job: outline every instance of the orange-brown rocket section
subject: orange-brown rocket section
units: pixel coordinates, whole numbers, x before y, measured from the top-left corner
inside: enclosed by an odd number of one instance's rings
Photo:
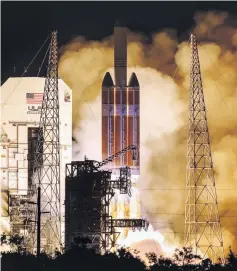
[[[112,79],[110,73],[106,73],[102,85],[102,160],[125,148],[130,145],[136,145],[139,153],[140,135],[139,128],[140,130],[140,101],[139,84],[135,72],[132,75],[127,85],[127,45],[126,28],[122,25],[116,24],[114,31],[114,44],[115,42],[114,57],[115,85]],[[118,168],[122,166],[130,166],[132,169],[132,173],[136,171],[139,175],[139,155],[136,163],[132,158],[132,152],[128,152],[114,160],[112,167]]]

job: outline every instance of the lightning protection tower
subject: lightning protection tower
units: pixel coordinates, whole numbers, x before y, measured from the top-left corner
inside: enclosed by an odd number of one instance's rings
[[[190,85],[189,108],[189,120],[188,143],[188,157],[186,185],[185,227],[185,246],[191,246],[196,254],[198,254],[204,258],[210,258],[213,262],[217,262],[220,258],[223,262],[223,244],[219,213],[213,168],[213,164],[212,159],[207,121],[202,83],[197,45],[196,40],[194,35],[191,35],[191,64]]]
[[[41,245],[41,249],[47,253],[53,253],[56,249],[60,249],[61,239],[60,187],[60,156],[59,133],[59,107],[58,84],[58,59],[57,36],[57,31],[52,32],[50,47],[48,64],[47,69],[47,76],[45,82],[44,93],[41,112],[38,137],[36,142],[34,166],[34,184],[35,188],[40,187],[41,189],[41,223],[40,228],[41,236],[40,241]]]

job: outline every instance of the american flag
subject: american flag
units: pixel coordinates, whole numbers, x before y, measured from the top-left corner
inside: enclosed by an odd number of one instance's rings
[[[43,99],[43,93],[26,93],[26,100],[27,104],[41,104]]]

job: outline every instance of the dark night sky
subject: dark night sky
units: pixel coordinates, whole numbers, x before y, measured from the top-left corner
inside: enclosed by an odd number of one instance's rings
[[[59,40],[61,45],[66,43],[76,36],[81,35],[85,36],[89,40],[99,40],[113,33],[113,26],[117,18],[123,18],[128,28],[134,31],[142,32],[148,36],[152,33],[167,27],[175,28],[180,35],[194,24],[193,17],[196,11],[220,10],[232,12],[237,10],[237,2],[147,2],[113,2],[63,2],[1,2],[2,6],[2,34],[2,57],[1,61],[2,67],[1,79],[2,83],[10,76],[20,76],[23,72],[23,68],[28,65],[40,47],[50,31],[56,28],[59,32]],[[15,74],[13,72],[14,65],[16,67]]]

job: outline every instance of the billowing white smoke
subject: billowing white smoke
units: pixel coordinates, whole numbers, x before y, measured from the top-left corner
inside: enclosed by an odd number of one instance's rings
[[[136,73],[141,87],[141,176],[138,187],[141,196],[142,216],[148,217],[154,229],[159,231],[165,236],[165,242],[175,245],[183,240],[184,224],[185,187],[188,113],[188,93],[190,58],[190,49],[187,43],[178,44],[175,34],[175,30],[165,30],[154,35],[152,45],[143,44],[141,36],[133,33],[129,33],[128,59],[129,73],[128,78],[132,71]],[[237,79],[236,74],[237,64],[236,43],[237,29],[226,13],[208,12],[195,15],[196,26],[193,31],[197,36],[197,40],[203,42],[200,46],[200,59],[210,135],[217,185],[217,192],[221,216],[221,220],[224,230],[224,240],[226,248],[230,245],[236,251],[236,243],[233,236],[236,236],[237,223],[234,216],[236,212],[237,144],[237,114],[235,108],[237,97]],[[74,145],[74,160],[83,159],[85,154],[92,159],[101,160],[101,82],[106,71],[111,71],[113,64],[113,51],[111,37],[101,42],[87,42],[82,38],[78,38],[65,47],[60,62],[60,75],[73,91],[73,135],[77,141]]]

